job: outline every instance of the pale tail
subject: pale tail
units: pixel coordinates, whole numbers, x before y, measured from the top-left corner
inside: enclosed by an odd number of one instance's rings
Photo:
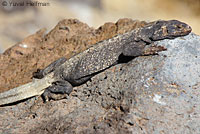
[[[44,92],[44,89],[50,86],[53,80],[52,78],[46,77],[42,79],[36,79],[32,82],[30,82],[24,85],[14,88],[2,93],[0,93],[0,106],[3,105],[19,101],[25,99],[35,96],[40,95]]]

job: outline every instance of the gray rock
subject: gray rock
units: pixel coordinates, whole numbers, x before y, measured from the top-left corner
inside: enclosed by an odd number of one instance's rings
[[[165,46],[168,50],[164,52],[159,53],[159,55],[138,57],[128,63],[122,64],[112,67],[105,71],[93,77],[92,80],[76,88],[68,99],[59,101],[52,101],[45,104],[33,104],[35,98],[32,99],[14,106],[0,108],[0,133],[58,133],[134,133],[138,134],[145,133],[155,134],[164,133],[172,133],[195,134],[200,133],[200,57],[200,37],[192,33],[187,36],[178,38],[173,40],[163,40],[155,43]]]

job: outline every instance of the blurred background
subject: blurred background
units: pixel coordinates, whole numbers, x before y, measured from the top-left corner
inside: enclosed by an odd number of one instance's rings
[[[102,25],[106,22],[116,22],[120,18],[130,18],[139,20],[152,21],[160,19],[164,19],[166,20],[173,19],[177,19],[184,22],[188,24],[193,27],[193,32],[200,35],[200,0],[0,0],[0,52],[1,54],[4,50],[20,41],[24,38],[34,33],[42,28],[46,28],[49,32],[60,20],[70,18],[76,18],[92,27],[96,28]]]

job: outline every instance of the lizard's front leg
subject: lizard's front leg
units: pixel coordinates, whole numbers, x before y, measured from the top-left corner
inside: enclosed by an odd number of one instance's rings
[[[132,42],[128,43],[123,46],[123,50],[122,52],[124,56],[131,56],[135,57],[145,55],[154,55],[161,51],[165,51],[167,49],[162,46],[159,46],[155,45],[152,43],[147,45],[146,42],[140,41],[137,42]]]

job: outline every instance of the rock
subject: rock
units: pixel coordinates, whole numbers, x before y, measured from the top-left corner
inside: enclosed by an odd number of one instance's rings
[[[36,97],[16,105],[0,108],[0,133],[59,133],[126,133],[150,133],[154,134],[159,133],[200,133],[200,116],[199,118],[200,110],[200,68],[199,64],[200,50],[200,37],[192,33],[187,36],[177,38],[173,40],[168,40],[168,39],[156,42],[159,45],[165,46],[168,50],[153,56],[144,56],[138,57],[127,63],[120,64],[112,67],[101,73],[93,77],[90,81],[78,87],[75,87],[73,92],[67,99],[58,101],[51,101],[43,104],[40,97]]]

